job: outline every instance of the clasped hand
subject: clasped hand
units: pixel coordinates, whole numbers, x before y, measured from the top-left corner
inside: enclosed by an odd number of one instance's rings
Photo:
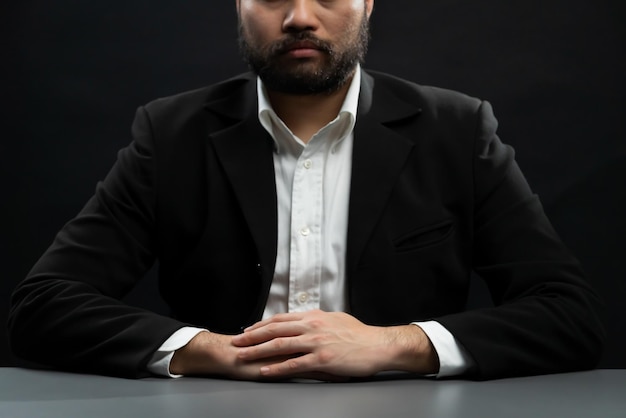
[[[170,366],[174,374],[177,370],[183,374],[219,374],[238,379],[255,380],[270,380],[301,377],[332,381],[340,381],[352,377],[370,376],[384,370],[402,370],[424,373],[435,373],[438,368],[438,361],[429,340],[421,329],[414,325],[387,327],[369,326],[346,313],[315,310],[307,312],[279,314],[246,328],[243,333],[235,336],[201,333],[175,355]]]

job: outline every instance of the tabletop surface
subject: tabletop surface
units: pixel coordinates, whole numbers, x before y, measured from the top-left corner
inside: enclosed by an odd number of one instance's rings
[[[478,382],[461,380],[437,380],[421,378],[388,378],[365,382],[331,383],[304,381],[281,383],[263,383],[195,378],[170,379],[152,378],[137,380],[15,368],[0,368],[0,417],[22,418],[71,417],[130,417],[134,418],[187,417],[295,417],[299,418],[438,417],[454,418],[491,417],[619,417],[626,418],[626,370],[604,370]]]

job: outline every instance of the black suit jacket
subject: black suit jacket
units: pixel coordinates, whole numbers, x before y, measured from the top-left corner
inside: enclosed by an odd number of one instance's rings
[[[603,329],[597,318],[598,301],[582,277],[580,267],[556,235],[514,161],[514,151],[499,140],[490,104],[457,93],[418,85],[383,74],[364,72],[355,131],[347,245],[347,288],[350,312],[368,324],[391,325],[435,318],[454,334],[476,362],[475,375],[484,378],[590,368],[599,360]],[[119,153],[117,162],[81,213],[64,227],[51,246],[16,290],[9,322],[12,346],[17,354],[35,361],[83,371],[141,377],[151,354],[177,329],[187,323],[223,333],[236,333],[261,317],[274,271],[277,236],[277,216],[271,139],[258,122],[255,78],[248,73],[213,86],[155,101],[138,110],[133,127],[133,142]],[[119,301],[155,262],[159,261],[160,289],[173,314],[167,318],[126,305]],[[464,312],[471,271],[483,277],[495,302],[495,308]]]

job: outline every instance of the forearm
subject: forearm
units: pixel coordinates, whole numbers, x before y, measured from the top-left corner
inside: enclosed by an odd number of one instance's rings
[[[14,295],[13,305],[9,318],[9,332],[12,349],[16,355],[27,360],[52,366],[85,372],[137,378],[147,375],[145,367],[150,356],[163,341],[182,325],[176,320],[124,304],[120,301],[102,295],[83,284],[50,279],[43,281],[31,280],[20,285]]]

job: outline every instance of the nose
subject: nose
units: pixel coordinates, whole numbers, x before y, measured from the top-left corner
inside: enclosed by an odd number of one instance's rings
[[[317,29],[319,23],[316,16],[315,9],[315,5],[316,1],[306,0],[292,0],[286,13],[282,28],[284,32],[298,32],[307,30],[312,31]]]

